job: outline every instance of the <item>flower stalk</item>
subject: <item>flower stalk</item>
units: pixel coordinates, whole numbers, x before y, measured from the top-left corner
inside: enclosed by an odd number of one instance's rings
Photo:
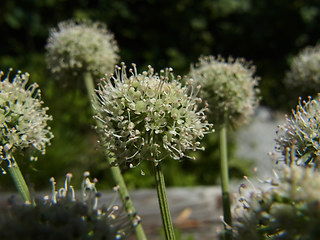
[[[222,196],[223,212],[224,220],[226,224],[225,229],[227,230],[229,228],[228,227],[232,226],[232,219],[230,205],[229,181],[228,165],[227,148],[227,129],[226,125],[222,125],[219,133],[220,141],[220,154],[221,176],[221,182]],[[227,240],[232,238],[231,232],[227,231],[226,230],[225,234],[225,239]]]
[[[5,79],[1,79],[3,72],[0,72],[0,151],[0,165],[7,160],[8,164],[8,171],[18,191],[21,195],[24,201],[29,204],[35,205],[35,203],[31,196],[27,185],[20,170],[18,165],[13,156],[16,151],[32,148],[44,154],[45,154],[46,145],[50,145],[50,140],[54,137],[51,132],[51,128],[47,125],[47,121],[53,118],[46,113],[48,108],[42,106],[41,93],[36,82],[27,86],[30,74],[18,71],[14,78],[10,80],[10,73],[13,69],[10,69]],[[30,160],[35,160],[38,158],[31,155]]]
[[[107,159],[109,166],[112,166],[110,169],[115,184],[119,187],[119,191],[120,197],[124,205],[126,212],[129,214],[132,224],[135,228],[136,236],[138,240],[145,240],[146,238],[142,225],[139,220],[136,214],[136,210],[132,201],[130,197],[129,192],[126,185],[120,170],[119,166],[113,166],[113,162],[116,161],[108,156]],[[84,76],[85,83],[89,97],[92,102],[93,110],[96,109],[98,103],[96,97],[94,97],[95,91],[93,79],[91,74],[88,71]],[[102,128],[102,123],[96,119],[97,127]]]
[[[34,199],[32,199],[29,189],[22,174],[18,165],[16,161],[12,162],[14,163],[10,163],[10,164],[8,167],[8,171],[11,177],[18,192],[19,192],[23,199],[26,204],[31,204],[34,206],[36,205]]]
[[[101,133],[102,141],[109,154],[113,166],[118,166],[122,164],[130,168],[137,167],[143,161],[151,161],[155,165],[155,178],[164,228],[167,239],[175,239],[165,191],[165,182],[160,166],[160,162],[170,160],[181,160],[185,158],[195,159],[187,154],[188,150],[196,151],[202,149],[199,142],[212,127],[206,119],[207,108],[198,106],[203,100],[196,96],[200,87],[193,87],[191,79],[187,79],[186,84],[182,85],[180,76],[175,77],[172,68],[167,68],[155,74],[153,67],[148,66],[148,71],[138,72],[135,63],[129,70],[128,76],[125,63],[121,63],[121,67],[116,66],[115,73],[109,77],[107,76],[96,91],[98,104],[96,119],[100,122],[97,127]]]
[[[155,178],[156,187],[157,191],[160,210],[162,218],[163,225],[166,239],[169,240],[174,240],[175,236],[171,217],[167,199],[165,182],[162,170],[161,169],[161,164],[162,163],[158,162],[154,164]]]

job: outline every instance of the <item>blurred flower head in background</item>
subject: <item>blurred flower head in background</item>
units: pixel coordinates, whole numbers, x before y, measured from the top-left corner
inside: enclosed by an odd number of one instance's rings
[[[52,120],[52,117],[46,114],[48,107],[43,107],[43,101],[40,100],[41,96],[40,91],[37,84],[35,83],[28,85],[29,75],[28,73],[23,74],[19,71],[11,81],[10,79],[10,70],[6,77],[0,81],[0,156],[1,160],[10,160],[12,152],[17,149],[22,149],[32,147],[44,154],[45,153],[46,145],[49,145],[53,135],[49,126],[47,125],[47,121]],[[0,76],[4,76],[2,72]]]
[[[249,122],[253,115],[259,99],[257,95],[260,91],[256,88],[258,84],[258,78],[254,76],[255,71],[255,67],[251,65],[243,59],[234,59],[230,58],[226,60],[220,57],[206,56],[200,58],[198,63],[191,67],[190,75],[194,80],[196,84],[201,86],[201,90],[200,94],[203,99],[208,102],[209,106],[208,120],[213,123],[219,125],[227,123],[234,127],[237,127]]]
[[[278,240],[290,239],[294,240],[305,239],[315,240],[319,238],[320,231],[318,227],[320,223],[320,206],[319,202],[320,196],[320,173],[310,168],[303,168],[294,165],[290,167],[284,165],[278,173],[277,179],[269,182],[269,186],[263,190],[256,189],[251,183],[249,185],[243,184],[239,188],[240,195],[237,206],[234,210],[233,214],[236,220],[233,223],[234,239],[243,240],[277,239]]]
[[[180,160],[184,157],[189,157],[186,153],[187,150],[193,150],[202,149],[199,142],[210,129],[212,125],[207,122],[205,114],[206,108],[198,109],[198,105],[203,101],[197,95],[199,88],[193,86],[189,78],[183,87],[180,82],[180,77],[175,77],[170,68],[161,71],[159,75],[154,73],[154,69],[149,65],[149,69],[141,74],[137,72],[136,66],[133,63],[133,69],[129,69],[130,75],[126,74],[126,67],[123,62],[122,67],[117,67],[115,71],[115,75],[104,80],[97,91],[100,104],[97,109],[97,114],[96,118],[102,123],[103,128],[99,130],[106,145],[107,149],[117,157],[117,163],[125,163],[131,167],[138,165],[143,160],[160,161],[166,157],[170,157],[176,160]]]
[[[290,66],[290,70],[286,74],[284,81],[285,84],[288,89],[294,89],[299,92],[299,96],[307,94],[313,94],[317,93],[320,89],[320,44],[312,47],[310,46],[305,48],[298,53],[292,60]]]
[[[107,29],[106,25],[102,23],[82,20],[76,21],[70,20],[59,23],[57,28],[51,29],[46,48],[47,51],[46,56],[47,63],[50,70],[54,77],[62,81],[69,81],[69,79],[74,79],[81,78],[83,74],[88,72],[91,73],[94,78],[100,79],[106,73],[112,72],[116,63],[119,58],[118,54],[119,50],[116,42],[112,34]]]
[[[304,101],[300,100],[295,110],[292,111],[292,116],[286,118],[286,122],[278,127],[277,133],[276,144],[276,149],[281,152],[284,157],[291,159],[291,158],[295,159],[297,165],[302,165],[315,165],[316,168],[319,162],[320,152],[320,135],[319,131],[320,119],[320,96],[318,96],[313,100],[310,96],[308,101]]]

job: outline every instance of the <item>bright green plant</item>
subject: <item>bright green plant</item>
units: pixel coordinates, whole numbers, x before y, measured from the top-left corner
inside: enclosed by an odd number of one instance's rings
[[[29,190],[26,184],[17,162],[14,157],[15,152],[25,149],[32,148],[39,151],[44,155],[46,146],[50,144],[50,141],[53,137],[50,128],[46,123],[53,118],[45,113],[49,109],[43,106],[40,91],[37,84],[35,83],[28,85],[29,75],[28,73],[23,74],[19,71],[11,81],[10,78],[10,70],[6,78],[0,81],[0,163],[3,167],[5,161],[9,164],[7,168],[13,180],[15,185],[25,201],[29,203],[33,202],[30,195]],[[37,158],[32,155],[31,160],[36,160]]]
[[[184,158],[190,158],[186,151],[201,149],[199,142],[210,129],[211,125],[206,121],[205,108],[198,110],[198,105],[202,100],[197,97],[198,87],[193,87],[189,80],[184,87],[179,81],[180,77],[175,77],[170,69],[162,70],[159,75],[154,73],[154,69],[150,65],[148,70],[138,74],[135,64],[127,76],[126,67],[123,63],[111,78],[106,78],[97,91],[99,104],[96,110],[97,114],[96,119],[102,123],[98,130],[102,133],[105,145],[114,159],[114,165],[124,164],[131,168],[137,166],[143,161],[149,161],[153,163],[155,172],[155,177],[159,201],[165,232],[167,239],[175,239],[165,191],[165,184],[163,174],[161,170],[161,163],[169,158],[180,161]]]
[[[221,174],[221,183],[223,199],[223,204],[224,220],[228,225],[232,226],[232,220],[230,207],[229,186],[228,160],[227,151],[227,127],[230,126],[235,128],[249,122],[254,113],[254,110],[258,103],[257,95],[259,91],[256,87],[258,83],[258,78],[254,76],[255,68],[243,59],[235,59],[229,58],[227,61],[221,57],[216,58],[212,56],[200,57],[198,63],[191,67],[190,75],[194,80],[196,84],[201,86],[201,95],[203,100],[208,103],[209,112],[208,116],[208,120],[218,126],[220,139],[220,152]],[[231,238],[227,234],[225,238]]]

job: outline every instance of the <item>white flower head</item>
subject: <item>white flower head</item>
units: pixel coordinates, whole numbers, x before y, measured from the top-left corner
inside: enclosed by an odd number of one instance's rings
[[[279,126],[277,131],[276,146],[277,150],[281,152],[283,156],[290,157],[290,159],[295,159],[296,164],[310,165],[311,164],[317,166],[319,162],[320,154],[320,135],[319,131],[320,119],[320,96],[314,99],[313,100],[310,96],[308,101],[300,101],[295,110],[292,111],[292,115],[289,117],[288,115],[285,123]]]
[[[55,77],[64,81],[67,79],[72,79],[81,77],[86,72],[91,73],[94,77],[99,79],[104,76],[105,73],[113,71],[113,68],[119,58],[118,54],[119,50],[116,42],[112,34],[107,29],[105,24],[99,22],[83,21],[85,20],[78,21],[70,20],[59,23],[57,28],[51,29],[46,48],[47,52],[46,57],[47,63],[50,70]]]
[[[98,113],[96,117],[101,122],[104,127],[100,130],[103,140],[107,145],[107,149],[117,157],[117,163],[125,162],[127,165],[132,167],[138,164],[144,159],[156,162],[161,160],[169,156],[174,159],[178,160],[189,156],[185,154],[187,150],[193,150],[202,149],[199,142],[210,129],[211,125],[206,120],[205,113],[206,109],[198,109],[198,105],[202,100],[196,96],[199,88],[195,88],[188,82],[186,86],[182,86],[179,80],[180,78],[173,75],[171,67],[161,71],[159,75],[154,73],[153,69],[150,65],[148,70],[139,75],[134,63],[129,76],[126,74],[126,67],[123,62],[122,67],[116,67],[115,75],[105,80],[101,85],[97,91],[100,104],[97,109]]]
[[[0,156],[2,160],[7,159],[14,150],[32,147],[38,150],[43,154],[45,153],[46,145],[50,145],[50,141],[53,137],[50,128],[47,124],[47,120],[52,120],[52,117],[46,114],[48,107],[42,107],[43,103],[40,99],[40,91],[36,82],[28,86],[29,74],[27,73],[23,74],[19,71],[11,81],[9,77],[9,72],[6,78],[0,80],[0,151]]]
[[[319,233],[319,224],[320,206],[319,202],[320,196],[320,173],[310,168],[305,168],[293,165],[290,167],[283,164],[283,168],[278,173],[277,180],[268,182],[269,187],[259,190],[251,188],[243,183],[240,188],[240,195],[237,206],[233,213],[235,220],[233,223],[234,239],[241,240],[250,239],[254,240],[265,239],[283,240],[288,239],[318,239]]]
[[[309,46],[301,50],[292,60],[290,67],[290,69],[286,74],[284,81],[285,85],[290,89],[294,88],[297,89],[305,94],[305,93],[309,94],[314,93],[314,91],[320,89],[320,44],[313,47]]]
[[[209,105],[209,109],[208,120],[218,125],[228,123],[233,127],[237,127],[248,122],[254,114],[254,110],[258,104],[259,99],[257,95],[260,91],[256,88],[258,84],[258,78],[254,77],[255,67],[251,65],[243,59],[235,59],[229,58],[227,61],[221,57],[216,58],[212,56],[200,57],[198,63],[191,67],[190,75],[194,80],[195,84],[201,85],[201,96]]]

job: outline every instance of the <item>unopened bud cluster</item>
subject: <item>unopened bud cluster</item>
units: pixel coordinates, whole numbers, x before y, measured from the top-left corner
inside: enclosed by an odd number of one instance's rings
[[[12,80],[9,79],[9,72],[6,78],[2,79],[0,82],[0,157],[1,161],[5,159],[9,160],[13,151],[17,149],[22,149],[30,147],[34,147],[44,155],[46,146],[50,144],[50,141],[53,137],[49,126],[47,126],[47,121],[52,120],[52,117],[46,114],[48,107],[43,107],[43,103],[40,99],[40,91],[36,82],[28,86],[29,74],[27,73],[23,74],[18,72]]]
[[[279,179],[276,179],[275,182],[270,182],[269,188],[262,190],[253,189],[243,183],[240,188],[240,197],[237,206],[234,211],[235,220],[233,223],[234,239],[245,240],[275,239],[280,240],[290,239],[295,240],[306,239],[315,240],[319,238],[320,210],[320,173],[310,168],[304,168],[293,165],[292,167],[285,166],[279,173]]]
[[[176,79],[171,69],[167,69],[160,72],[160,75],[155,74],[153,69],[150,65],[148,71],[138,74],[135,64],[129,71],[129,76],[126,72],[126,67],[123,63],[121,67],[116,67],[115,75],[105,80],[101,85],[97,91],[98,99],[100,103],[97,109],[98,113],[96,117],[102,124],[103,128],[99,130],[102,134],[103,142],[107,143],[107,149],[117,157],[118,163],[126,162],[128,166],[132,167],[138,164],[143,160],[160,161],[165,158],[168,157],[178,160],[189,156],[185,154],[187,150],[193,150],[202,149],[199,142],[210,129],[211,125],[206,120],[205,112],[206,108],[198,109],[198,105],[202,102],[201,98],[196,96],[200,88],[192,86],[192,82],[188,79],[186,86],[182,86],[179,80],[179,75]]]
[[[119,49],[111,33],[109,32],[104,24],[98,22],[82,21],[70,21],[60,22],[57,28],[51,29],[49,38],[46,46],[47,54],[46,58],[48,66],[50,70],[56,79],[65,80],[82,77],[83,73],[88,72],[92,74],[96,78],[102,78],[106,72],[112,72],[114,66],[119,58],[118,53]]]
[[[219,125],[227,123],[234,127],[237,127],[248,122],[254,114],[254,110],[258,103],[258,99],[257,95],[259,91],[256,87],[258,84],[258,78],[254,77],[255,67],[252,66],[243,59],[234,59],[230,58],[226,60],[220,57],[216,58],[212,56],[207,56],[199,59],[199,62],[191,68],[190,76],[193,78],[196,84],[201,85],[201,97],[208,102],[210,111],[208,116],[208,120]]]
[[[316,97],[318,98],[313,99],[310,97],[308,101],[300,101],[295,110],[292,111],[292,116],[288,117],[287,115],[286,123],[278,127],[277,134],[276,142],[277,144],[276,148],[282,153],[284,157],[292,159],[296,159],[296,164],[301,165],[301,164],[308,165],[313,164],[318,165],[320,154],[320,134],[319,130],[320,120],[320,96]]]

